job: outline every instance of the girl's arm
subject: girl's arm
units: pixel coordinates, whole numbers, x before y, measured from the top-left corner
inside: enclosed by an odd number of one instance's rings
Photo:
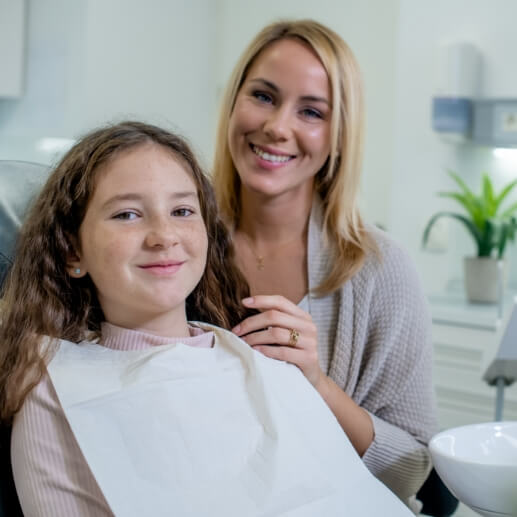
[[[72,517],[82,517],[86,515],[102,517],[114,517],[103,496],[80,450],[59,403],[49,377],[45,376],[27,397],[21,410],[16,416],[14,421],[11,442],[11,453],[15,485],[24,515],[36,515],[40,517],[54,517],[60,515]]]

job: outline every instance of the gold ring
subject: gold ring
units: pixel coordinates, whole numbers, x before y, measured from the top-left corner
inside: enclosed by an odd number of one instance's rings
[[[294,329],[290,329],[290,332],[289,341],[288,345],[292,347],[296,347],[298,342],[299,338],[300,335],[298,331]]]

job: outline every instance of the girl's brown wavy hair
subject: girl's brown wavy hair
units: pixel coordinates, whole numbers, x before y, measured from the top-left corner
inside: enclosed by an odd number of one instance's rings
[[[213,190],[186,142],[178,136],[155,126],[139,122],[128,121],[98,129],[88,134],[69,150],[51,174],[26,219],[19,236],[14,264],[7,280],[0,315],[0,420],[8,424],[20,408],[27,394],[41,379],[45,372],[45,364],[52,347],[42,347],[42,336],[54,338],[77,342],[99,334],[104,316],[98,301],[95,287],[88,276],[78,280],[70,277],[67,272],[67,261],[74,253],[74,244],[96,184],[96,175],[99,167],[119,153],[147,143],[152,143],[165,147],[185,164],[197,187],[200,205],[208,236],[208,248],[206,269],[199,283],[186,300],[187,319],[211,323],[226,328],[231,328],[248,315],[240,300],[249,294],[248,284],[234,263],[234,253],[229,234],[219,215]]]

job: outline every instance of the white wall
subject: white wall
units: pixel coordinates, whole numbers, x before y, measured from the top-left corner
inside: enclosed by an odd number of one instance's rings
[[[392,181],[393,135],[395,63],[395,49],[399,0],[371,0],[359,2],[355,0],[321,0],[317,2],[310,0],[265,0],[258,2],[235,0],[221,0],[219,35],[219,65],[217,71],[217,86],[220,93],[238,57],[255,34],[266,24],[281,18],[313,18],[329,26],[342,36],[354,52],[360,64],[366,88],[367,125],[363,177],[361,189],[361,209],[367,220],[387,225],[390,200],[388,194]]]
[[[394,162],[389,227],[398,240],[408,248],[415,258],[429,292],[440,292],[459,282],[461,275],[461,256],[473,253],[474,249],[463,228],[452,222],[449,227],[449,249],[441,255],[421,251],[420,244],[422,231],[428,218],[439,209],[457,209],[454,203],[437,197],[435,192],[455,187],[446,174],[447,169],[455,170],[473,187],[477,187],[482,172],[487,171],[492,174],[497,185],[517,176],[517,164],[512,168],[494,158],[491,149],[452,145],[441,141],[431,128],[431,100],[438,81],[436,66],[437,55],[440,44],[458,41],[471,42],[479,48],[483,57],[483,79],[479,93],[484,97],[517,97],[517,67],[513,66],[517,39],[515,24],[517,17],[517,2],[513,0],[500,0],[493,2],[482,0],[401,0],[397,50],[396,100],[394,127],[395,135]],[[514,248],[510,259],[516,264]]]
[[[206,150],[211,148],[212,136],[211,120],[215,117],[215,90],[214,85],[216,25],[212,22],[216,16],[217,3],[210,0],[108,0],[27,0],[28,13],[25,94],[18,100],[0,99],[0,158],[21,158],[48,161],[53,157],[33,147],[40,137],[73,137],[99,124],[128,117],[140,118],[178,129],[192,141],[196,149],[206,156]]]

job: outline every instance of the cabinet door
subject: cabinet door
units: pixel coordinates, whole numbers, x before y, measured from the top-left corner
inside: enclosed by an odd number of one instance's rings
[[[24,60],[25,24],[25,0],[0,0],[0,97],[18,97],[22,95]]]
[[[434,357],[433,376],[437,398],[439,423],[441,429],[474,423],[495,420],[495,387],[488,386],[482,378],[486,369],[496,354],[501,336],[501,330],[476,328],[443,324],[433,324]],[[505,398],[503,418],[509,420],[517,420],[517,385],[505,388]]]

